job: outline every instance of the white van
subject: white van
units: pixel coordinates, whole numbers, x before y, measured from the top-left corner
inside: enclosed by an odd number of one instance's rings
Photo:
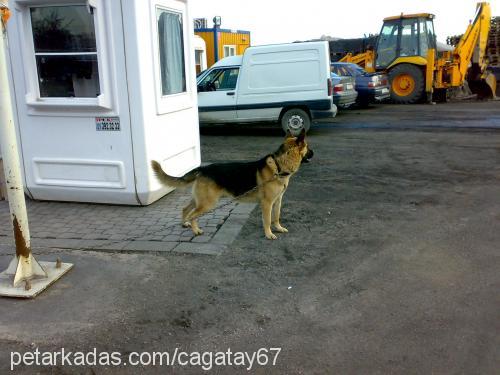
[[[240,122],[279,121],[284,130],[296,134],[303,129],[308,130],[312,121],[321,118],[330,118],[336,115],[337,109],[332,100],[332,90],[330,74],[329,48],[327,41],[285,44],[250,47],[246,49],[244,55],[227,57],[219,61],[197,78],[198,94],[198,107],[200,122],[205,123]]]

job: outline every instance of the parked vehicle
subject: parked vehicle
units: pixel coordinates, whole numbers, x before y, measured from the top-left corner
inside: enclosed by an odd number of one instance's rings
[[[352,63],[335,62],[331,64],[332,70],[337,74],[344,76],[348,75],[355,79],[355,88],[358,93],[357,103],[362,106],[366,106],[370,103],[377,102],[390,98],[390,90],[387,76],[382,73],[367,73],[363,68],[356,64]]]
[[[333,103],[339,107],[343,108],[347,108],[353,105],[356,101],[358,95],[355,89],[355,82],[354,78],[348,75],[339,75],[332,71],[331,76],[333,89],[333,93],[332,97]]]
[[[278,121],[284,130],[296,135],[303,129],[308,130],[312,121],[321,118],[335,117],[337,109],[332,102],[332,86],[330,74],[328,42],[311,42],[248,47],[242,56],[225,57],[197,77],[198,92],[198,107],[201,123]]]
[[[429,13],[403,14],[384,18],[382,27],[374,49],[369,49],[357,55],[347,54],[340,61],[357,63],[364,66],[368,72],[384,71],[388,74],[392,101],[401,104],[417,103],[423,100],[431,103],[434,98],[440,101],[446,101],[447,93],[455,91],[464,85],[466,78],[471,91],[481,98],[495,97],[497,81],[492,73],[487,70],[488,64],[487,51],[492,28],[490,3],[483,1],[477,3],[474,17],[456,43],[453,51],[439,51],[433,24],[435,15]],[[453,19],[450,11],[448,19]]]

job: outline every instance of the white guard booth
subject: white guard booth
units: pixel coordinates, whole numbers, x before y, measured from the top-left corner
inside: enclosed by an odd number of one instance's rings
[[[9,7],[14,11],[8,27],[12,90],[15,94],[15,113],[27,194],[34,199],[140,205],[150,204],[170,191],[157,182],[150,167],[151,159],[160,161],[165,171],[174,176],[182,175],[200,164],[199,131],[192,22],[187,0],[9,0]]]

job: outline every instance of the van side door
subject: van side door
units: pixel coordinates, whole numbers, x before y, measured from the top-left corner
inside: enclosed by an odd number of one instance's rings
[[[239,67],[222,67],[214,69],[204,76],[198,84],[198,105],[199,117],[201,122],[230,122],[236,120],[236,89],[239,72]]]

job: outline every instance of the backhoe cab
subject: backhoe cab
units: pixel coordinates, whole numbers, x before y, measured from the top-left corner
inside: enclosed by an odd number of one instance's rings
[[[404,15],[385,18],[376,46],[375,65],[375,70],[387,70],[391,87],[391,96],[394,101],[400,103],[413,103],[419,101],[425,93],[426,83],[425,79],[429,50],[436,51],[436,37],[434,31],[433,22],[434,14],[418,14]]]
[[[433,21],[434,15],[430,14],[418,14],[414,15],[403,15],[395,17],[389,17],[384,19],[384,23],[379,36],[376,48],[376,70],[387,69],[401,62],[410,62],[419,65],[426,65],[427,52],[431,48],[436,50],[436,38],[434,32]]]

